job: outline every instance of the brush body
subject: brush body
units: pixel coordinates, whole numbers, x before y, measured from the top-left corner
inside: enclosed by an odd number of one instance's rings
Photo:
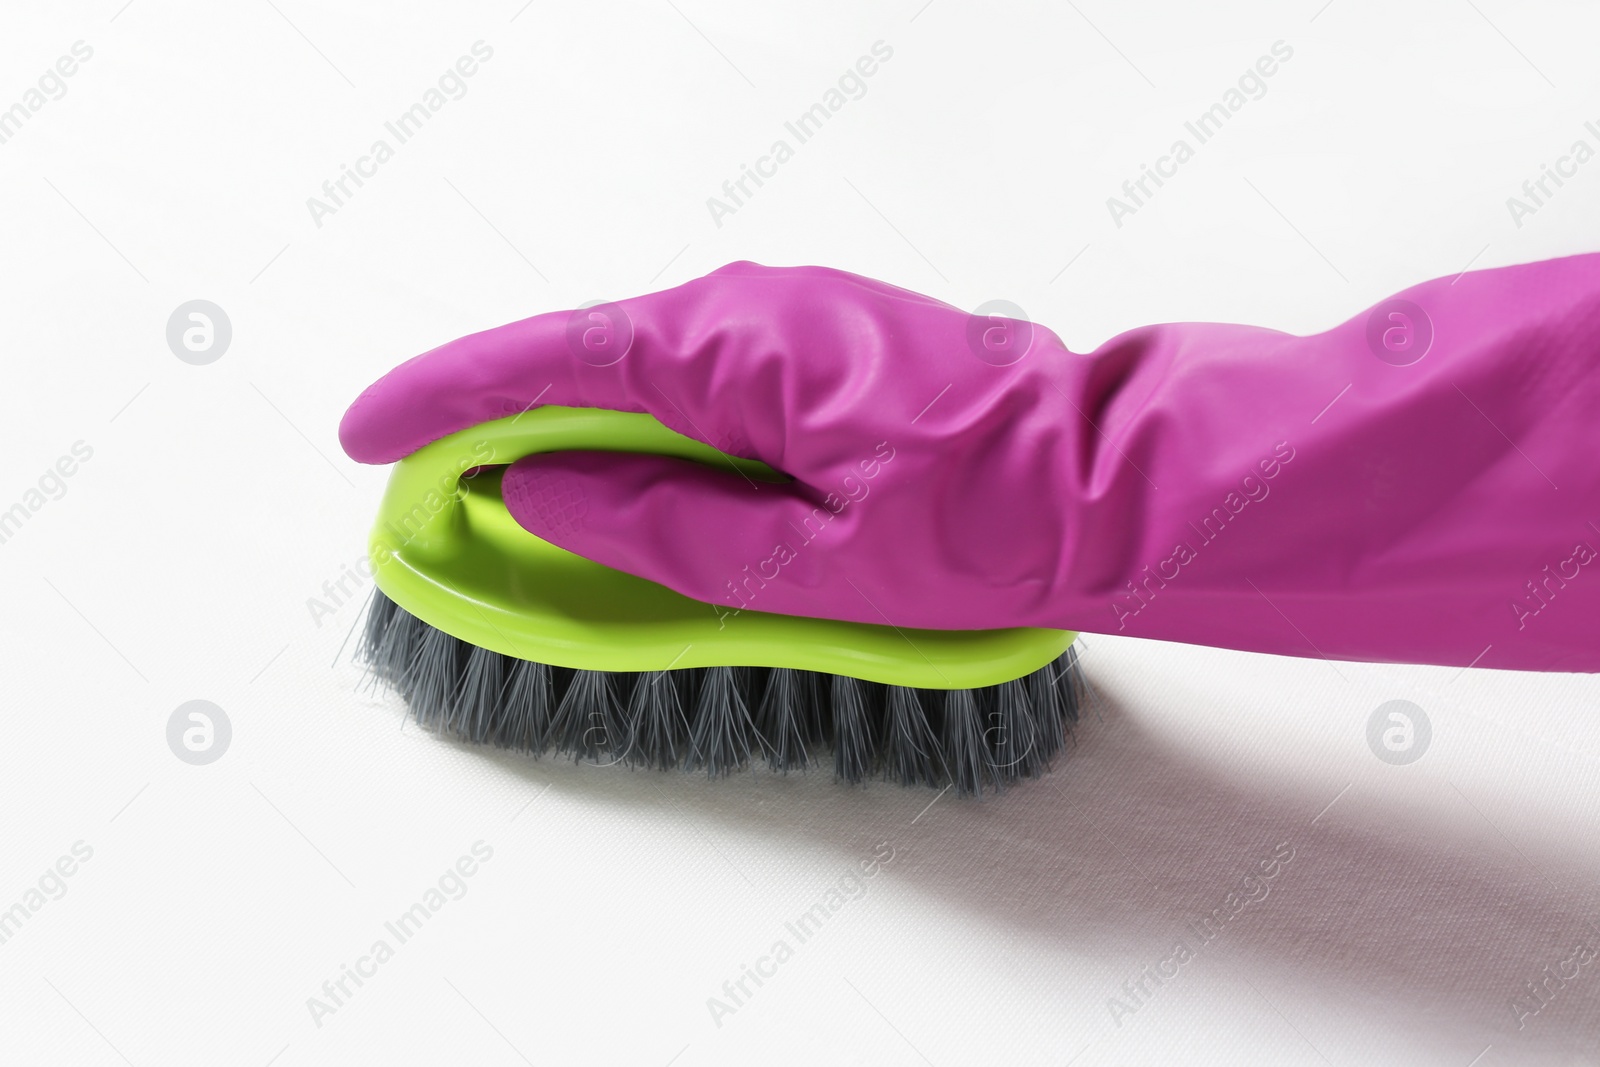
[[[375,679],[401,694],[419,724],[466,741],[539,754],[554,752],[579,760],[644,768],[700,770],[717,777],[758,761],[779,772],[825,766],[840,780],[855,784],[876,777],[908,785],[954,788],[960,795],[992,792],[1044,772],[1062,749],[1078,716],[1082,687],[1075,649],[1069,646],[1057,659],[1018,679],[971,689],[937,689],[879,683],[843,675],[788,668],[718,666],[633,672],[570,669],[504,655],[451,636],[406,611],[379,590],[375,592],[357,652]]]

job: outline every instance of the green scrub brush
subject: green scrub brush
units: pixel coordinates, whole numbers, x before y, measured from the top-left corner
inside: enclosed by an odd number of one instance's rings
[[[737,468],[752,480],[783,480],[759,462],[733,458],[666,428],[649,415],[547,406],[466,429],[429,444],[395,464],[370,541],[377,587],[357,651],[375,678],[401,693],[419,723],[470,742],[637,767],[704,769],[715,777],[757,759],[782,772],[814,765],[829,748],[836,777],[853,784],[874,776],[975,794],[1044,772],[1077,719],[1081,689],[1072,632],[1037,628],[966,631],[925,630],[746,611],[732,613],[572,554],[519,527],[502,500],[499,480],[506,466],[529,454],[562,450],[645,452]]]

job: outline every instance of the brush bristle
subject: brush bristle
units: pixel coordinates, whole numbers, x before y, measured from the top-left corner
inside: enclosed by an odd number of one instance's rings
[[[375,592],[356,655],[367,664],[371,678],[399,692],[420,724],[466,741],[539,754],[552,750],[583,761],[703,771],[715,778],[757,759],[781,773],[815,765],[821,752],[832,749],[835,776],[852,784],[879,775],[891,781],[978,794],[1042,774],[1065,745],[1078,715],[1081,687],[1075,647],[1026,677],[979,689],[920,689],[787,668],[710,667],[627,673],[566,669],[508,656],[459,640],[409,614],[380,592]]]
[[[724,776],[749,761],[753,745],[760,745],[760,738],[747,707],[738,671],[733,667],[704,668],[690,736],[689,753],[684,765],[689,769],[704,768],[711,777]]]
[[[755,718],[756,730],[765,739],[768,764],[771,769],[782,772],[804,768],[811,759],[808,747],[821,741],[824,734],[820,719],[821,703],[817,696],[818,677],[811,672],[787,668],[771,669]]]
[[[498,714],[494,716],[493,743],[498,747],[542,753],[547,746],[556,705],[551,669],[547,664],[517,659],[512,661]]]
[[[602,671],[577,670],[568,683],[556,711],[552,729],[557,750],[572,755],[575,760],[607,763],[619,761],[627,751],[629,734],[624,709],[617,696],[618,681],[630,677]]]

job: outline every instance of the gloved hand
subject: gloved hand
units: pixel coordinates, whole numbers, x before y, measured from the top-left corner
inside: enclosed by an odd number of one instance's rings
[[[962,629],[1038,625],[1301,656],[1557,670],[1600,671],[1600,254],[1471,273],[1421,284],[1325,333],[1303,337],[1248,326],[1186,323],[1138,328],[1078,355],[1042,326],[974,316],[924,296],[832,269],[736,263],[682,286],[585,313],[553,312],[447,343],[393,370],[352,404],[339,430],[347,454],[361,462],[389,463],[448,433],[542,403],[649,412],[672,429],[793,476],[780,485],[674,459],[600,452],[535,455],[512,465],[503,482],[507,504],[522,527],[567,549],[717,606],[917,627]]]

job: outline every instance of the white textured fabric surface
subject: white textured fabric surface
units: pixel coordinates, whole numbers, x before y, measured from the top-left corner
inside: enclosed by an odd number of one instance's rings
[[[1209,4],[726,3],[335,5],[107,0],[85,5],[9,4],[0,15],[0,111],[21,104],[0,146],[0,509],[25,509],[0,545],[0,648],[9,734],[0,759],[0,1062],[95,1064],[1067,1064],[1577,1064],[1600,1059],[1599,680],[1299,661],[1087,636],[1083,661],[1097,696],[1056,773],[989,802],[753,772],[719,782],[477,752],[419,733],[337,653],[368,585],[352,576],[386,473],[344,462],[333,433],[345,403],[390,364],[453,336],[531,313],[673,284],[733,259],[830,263],[973,306],[1005,297],[1082,349],[1140,323],[1197,317],[1314,330],[1422,277],[1600,247],[1600,162],[1576,161],[1575,141],[1600,148],[1595,12],[1575,3]],[[1294,54],[1119,227],[1107,204],[1281,40]],[[881,40],[893,54],[730,213],[707,207]],[[200,298],[224,309],[232,341],[209,365],[180,361],[164,336],[173,309]],[[168,748],[168,720],[191,699],[221,707],[233,733],[219,760],[195,767]],[[1396,765],[1368,745],[1368,719],[1394,699],[1420,707],[1432,728],[1425,755]],[[1569,175],[1519,212],[1506,203],[1548,166]],[[440,106],[401,142],[388,128],[433,89]],[[371,172],[332,202],[345,165]],[[440,85],[462,56],[475,73]]]

